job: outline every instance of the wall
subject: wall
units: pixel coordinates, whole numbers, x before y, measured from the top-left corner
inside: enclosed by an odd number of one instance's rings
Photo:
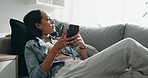
[[[124,10],[123,6],[124,6],[123,0],[71,0],[71,7],[68,8],[70,8],[68,12],[70,12],[69,21],[73,23],[79,24],[87,26],[96,26],[100,25],[102,26],[106,26],[119,23],[123,23],[124,19],[123,21],[124,15]]]
[[[11,33],[11,29],[9,23],[9,19],[12,18],[18,19],[22,21],[22,20],[24,16],[24,15],[33,9],[40,9],[44,10],[49,13],[50,13],[50,15],[54,18],[59,19],[63,18],[61,16],[61,9],[56,9],[54,10],[48,7],[42,7],[26,4],[28,3],[24,2],[28,0],[0,0],[0,33],[1,33],[0,35],[3,35],[3,33]]]
[[[148,16],[147,14],[144,18],[143,16],[145,12],[148,12],[148,8],[146,4],[146,1],[148,1],[148,0],[128,0],[124,0],[124,18],[123,19],[125,20],[122,20],[126,23],[139,24],[140,25],[147,26],[148,28]]]
[[[69,0],[72,1],[72,5],[70,11],[71,12],[70,14],[69,21],[71,22],[80,24],[88,26],[98,26],[98,24],[102,26],[108,26],[110,25],[124,23],[122,24],[128,23],[141,25],[146,26],[148,27],[148,13],[144,18],[143,15],[146,12],[148,12],[148,0],[73,0]],[[146,1],[147,1],[147,5],[146,6]]]

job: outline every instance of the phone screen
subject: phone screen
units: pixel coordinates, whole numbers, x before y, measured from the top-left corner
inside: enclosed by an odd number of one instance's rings
[[[69,27],[69,29],[67,33],[67,37],[71,37],[77,34],[78,34],[79,28],[79,26],[77,25],[70,24]]]

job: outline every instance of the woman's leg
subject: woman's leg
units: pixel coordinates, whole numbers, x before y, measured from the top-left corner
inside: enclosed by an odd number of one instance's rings
[[[116,78],[123,74],[124,73],[126,69],[131,67],[131,71],[137,71],[144,75],[147,75],[148,73],[148,49],[142,46],[141,44],[130,38],[127,38],[105,49],[99,53],[98,53],[91,57],[81,62],[72,68],[70,68],[64,76],[64,78]]]

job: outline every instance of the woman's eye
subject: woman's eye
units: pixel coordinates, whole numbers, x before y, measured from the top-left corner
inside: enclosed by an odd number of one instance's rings
[[[49,21],[51,19],[46,19],[46,21]]]
[[[47,19],[47,20],[51,20],[48,16]]]
[[[51,19],[46,19],[47,21]]]

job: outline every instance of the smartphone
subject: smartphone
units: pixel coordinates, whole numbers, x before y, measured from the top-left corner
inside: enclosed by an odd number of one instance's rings
[[[68,30],[66,38],[67,37],[71,37],[77,34],[78,34],[79,30],[79,26],[78,25],[70,24],[69,26],[69,30]]]

